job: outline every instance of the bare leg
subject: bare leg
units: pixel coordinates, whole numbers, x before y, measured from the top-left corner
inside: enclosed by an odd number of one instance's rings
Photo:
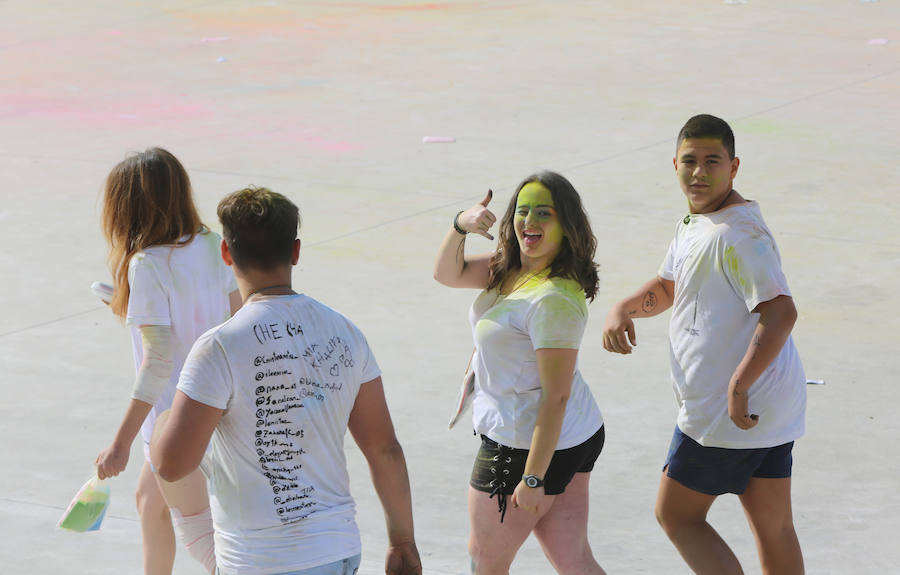
[[[764,575],[801,575],[805,572],[802,553],[792,520],[791,495],[791,478],[763,478],[753,477],[740,498],[755,538]]]
[[[190,555],[205,567],[208,573],[213,573],[216,567],[215,558],[214,531],[209,508],[209,500],[205,476],[197,469],[178,481],[168,482],[156,475],[155,478],[166,503],[171,510],[175,533]],[[151,441],[156,443],[171,413],[167,410],[158,416]]]
[[[663,473],[656,503],[656,517],[662,527],[690,568],[699,575],[742,575],[743,571],[737,559],[725,542],[706,520],[707,513],[716,497],[698,492],[688,488]]]
[[[472,563],[472,575],[507,575],[511,564],[519,548],[531,532],[540,516],[509,505],[503,524],[501,523],[496,498],[490,499],[488,493],[478,491],[470,487],[468,501],[470,520],[470,528],[469,551]]]
[[[140,474],[136,496],[137,506],[140,517],[143,541],[144,567],[144,575],[171,575],[173,567],[175,554],[175,540],[169,511],[148,463],[145,461]]]
[[[589,501],[588,492],[590,473],[576,473],[565,492],[557,496],[552,506],[535,526],[534,532],[548,558],[560,575],[605,575],[604,571],[594,558],[587,536],[588,513]]]

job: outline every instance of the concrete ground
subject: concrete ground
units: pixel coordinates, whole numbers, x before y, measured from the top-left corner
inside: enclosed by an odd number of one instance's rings
[[[127,152],[158,144],[173,151],[189,169],[202,215],[216,229],[215,204],[225,193],[252,184],[268,186],[293,198],[304,212],[302,257],[293,279],[302,291],[348,314],[364,330],[377,354],[411,472],[419,546],[427,574],[467,573],[466,482],[477,443],[464,425],[449,433],[445,425],[471,344],[465,313],[475,292],[442,288],[431,278],[433,255],[453,216],[493,188],[499,212],[520,179],[537,168],[554,168],[569,177],[582,194],[598,236],[602,283],[579,359],[607,421],[607,446],[592,476],[590,536],[595,554],[609,573],[689,573],[653,518],[654,493],[676,413],[667,374],[666,318],[641,321],[637,353],[626,358],[602,352],[600,330],[608,307],[654,274],[685,207],[671,165],[676,131],[691,114],[709,111],[732,122],[742,163],[735,187],[760,203],[778,241],[801,317],[794,332],[808,376],[828,383],[809,388],[807,435],[795,445],[794,514],[809,574],[880,574],[900,572],[900,447],[892,387],[900,378],[898,191],[900,130],[900,4],[891,1],[653,0],[637,3],[602,1],[316,2],[163,0],[156,2],[0,1],[0,245],[0,446],[0,573],[139,573],[142,543],[133,498],[141,454],[135,449],[127,472],[112,481],[113,501],[101,531],[82,535],[54,529],[55,523],[119,423],[132,384],[133,366],[127,333],[87,287],[109,277],[99,222],[99,192],[106,174]],[[364,544],[363,574],[379,573],[386,540],[380,509],[356,447],[348,446]],[[723,497],[710,516],[750,573],[760,573],[753,540],[735,497]],[[536,541],[528,540],[512,568],[514,575],[552,573]],[[177,574],[201,573],[184,552],[178,552]],[[424,144],[424,136],[454,137],[456,143]],[[492,243],[472,237],[470,250],[490,250]]]

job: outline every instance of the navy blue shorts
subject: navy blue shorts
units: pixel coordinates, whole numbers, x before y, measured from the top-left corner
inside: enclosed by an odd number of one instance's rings
[[[667,476],[695,491],[710,495],[720,495],[726,493],[743,494],[752,477],[769,478],[784,478],[791,477],[793,441],[775,447],[752,449],[734,449],[702,446],[686,435],[676,426],[663,469]]]

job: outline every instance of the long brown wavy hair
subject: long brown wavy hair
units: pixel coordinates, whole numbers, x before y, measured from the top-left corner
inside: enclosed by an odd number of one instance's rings
[[[190,180],[182,164],[168,151],[155,147],[128,157],[113,168],[107,178],[103,193],[102,228],[110,248],[108,262],[112,273],[115,291],[110,306],[114,314],[125,319],[130,293],[128,278],[129,263],[135,254],[150,246],[171,244],[174,248],[189,243],[203,226],[193,201]],[[178,242],[185,235],[187,240]]]
[[[520,249],[514,226],[514,220],[518,194],[525,185],[532,182],[539,182],[551,192],[555,208],[564,236],[561,248],[551,264],[549,277],[561,277],[571,279],[580,284],[587,299],[592,301],[596,295],[598,284],[598,265],[593,261],[597,244],[588,216],[584,210],[579,194],[568,180],[560,174],[550,171],[542,171],[526,177],[518,186],[500,223],[498,248],[490,261],[490,275],[488,289],[498,288],[509,274],[521,268]]]

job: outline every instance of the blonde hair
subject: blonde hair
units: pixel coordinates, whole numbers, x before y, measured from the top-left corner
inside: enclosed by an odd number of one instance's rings
[[[166,150],[154,147],[128,157],[113,168],[107,178],[103,193],[102,228],[110,248],[108,259],[115,290],[110,306],[114,314],[124,319],[127,313],[130,290],[128,282],[129,263],[135,254],[150,246],[170,244],[176,247],[189,243],[203,226],[193,201],[189,177],[178,159]],[[184,236],[189,236],[185,241],[178,242]]]

